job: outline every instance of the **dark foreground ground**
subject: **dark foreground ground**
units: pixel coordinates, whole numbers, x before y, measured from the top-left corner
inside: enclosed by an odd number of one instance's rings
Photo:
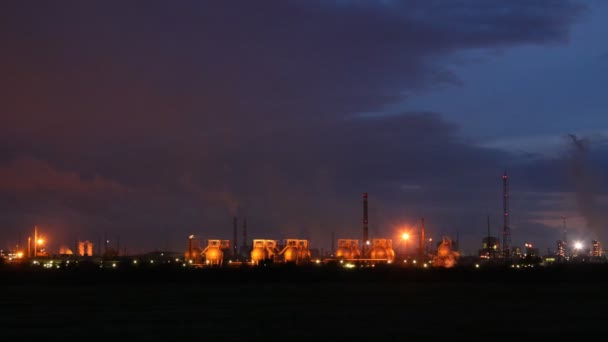
[[[572,269],[490,270],[475,269],[428,270],[379,269],[347,270],[318,268],[181,270],[0,270],[0,341],[26,340],[89,341],[108,340],[175,341],[185,338],[203,341],[276,341],[346,341],[426,341],[529,340],[542,341],[558,338],[572,338],[576,341],[597,335],[603,340],[608,322],[608,267],[583,267]]]

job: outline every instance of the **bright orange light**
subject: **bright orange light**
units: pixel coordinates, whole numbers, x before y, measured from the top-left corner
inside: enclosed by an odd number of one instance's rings
[[[44,244],[44,240],[40,238],[40,239],[37,240],[37,244],[40,245]]]
[[[409,233],[403,233],[402,235],[402,239],[405,240],[409,240],[410,236]]]
[[[18,252],[17,254],[17,258],[22,258],[23,256],[23,252]]]

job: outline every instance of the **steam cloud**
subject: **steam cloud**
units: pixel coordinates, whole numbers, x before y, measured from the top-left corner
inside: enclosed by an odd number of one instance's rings
[[[456,265],[457,260],[460,256],[459,252],[453,250],[453,241],[449,238],[443,237],[442,241],[437,250],[437,255],[433,259],[433,266],[437,267],[441,267],[450,268]]]

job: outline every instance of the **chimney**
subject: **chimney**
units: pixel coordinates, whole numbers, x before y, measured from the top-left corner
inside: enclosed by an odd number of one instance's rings
[[[368,230],[368,194],[367,192],[363,194],[363,249],[366,249],[367,243],[369,239]]]
[[[421,228],[419,244],[419,250],[420,256],[424,258],[425,256],[425,221],[424,216],[421,220]]]
[[[237,229],[238,221],[236,215],[233,219],[233,256],[236,257],[237,257],[238,253],[237,234]]]
[[[243,239],[242,246],[246,248],[247,246],[247,221],[245,218],[243,221]]]
[[[35,226],[34,233],[34,258],[36,258],[38,253],[37,254],[38,246],[37,248],[38,242],[38,230],[37,226]]]

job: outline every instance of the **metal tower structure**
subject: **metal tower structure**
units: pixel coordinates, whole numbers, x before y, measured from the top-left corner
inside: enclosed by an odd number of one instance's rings
[[[510,251],[511,247],[511,238],[509,220],[509,178],[506,171],[505,171],[502,177],[503,183],[503,218],[504,222],[503,227],[503,258],[509,258],[511,255]]]
[[[364,252],[367,248],[367,247],[369,240],[368,219],[368,193],[366,192],[367,193],[363,193],[363,234],[362,249]]]

